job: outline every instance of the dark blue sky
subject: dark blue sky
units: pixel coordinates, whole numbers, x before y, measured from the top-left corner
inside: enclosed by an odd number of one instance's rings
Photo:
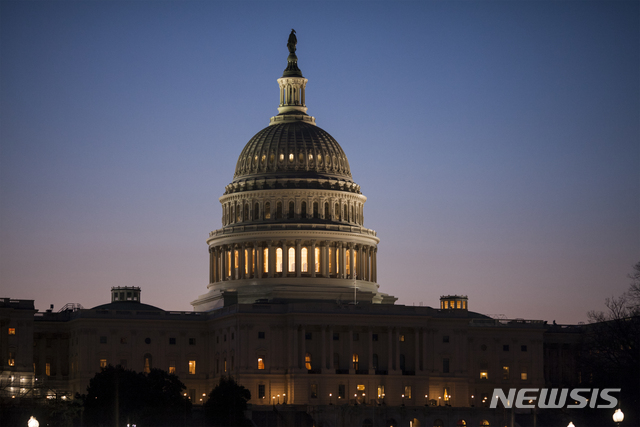
[[[640,32],[640,2],[193,2],[0,2],[0,264],[2,297],[34,299],[39,309],[76,301],[89,308],[107,301],[111,285],[142,286],[144,302],[173,310],[190,310],[189,302],[206,291],[208,272],[207,233],[221,226],[219,198],[232,178],[236,160],[246,142],[277,114],[278,88],[276,81],[286,66],[286,41],[291,28],[297,30],[299,66],[308,79],[307,104],[318,125],[333,135],[346,151],[355,180],[367,198],[364,225],[377,231],[381,241],[378,254],[380,290],[399,296],[399,303],[437,306],[440,294],[468,294],[472,311],[563,322],[585,321],[587,310],[602,309],[605,298],[625,291],[632,265],[640,260]]]

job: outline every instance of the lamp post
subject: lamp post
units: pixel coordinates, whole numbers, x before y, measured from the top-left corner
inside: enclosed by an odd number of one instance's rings
[[[622,411],[618,408],[616,410],[613,415],[613,419],[617,426],[624,420],[624,415]]]
[[[405,396],[406,395],[402,394],[402,406],[404,407],[405,406],[404,402],[404,398]]]
[[[428,406],[428,395],[425,394],[425,406]]]
[[[329,394],[330,400],[330,405],[332,405],[332,393]]]

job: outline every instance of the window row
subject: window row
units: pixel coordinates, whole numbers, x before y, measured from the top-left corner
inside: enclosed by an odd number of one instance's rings
[[[264,152],[251,156],[247,155],[239,160],[237,166],[237,172],[248,173],[259,170],[264,170],[268,168],[287,169],[296,167],[301,168],[317,168],[324,169],[328,171],[344,171],[348,172],[348,163],[346,157],[320,153],[314,154],[315,153],[292,152],[286,153],[281,149],[278,154],[272,151],[270,153]],[[278,164],[276,167],[276,159]],[[304,103],[299,104],[304,106]]]
[[[260,202],[249,203],[233,202],[226,203],[222,205],[223,221],[223,225],[253,221],[292,219],[322,219],[330,221],[353,223],[363,226],[363,203],[348,204],[344,203],[335,203],[332,210],[329,202],[314,202],[308,205],[307,201],[301,201],[297,207],[295,201],[290,201],[285,205],[281,200],[274,203],[266,201],[263,206]]]
[[[505,364],[502,368],[502,380],[511,380],[510,370],[511,372],[510,367]],[[521,367],[519,374],[520,380],[524,381],[528,380],[528,367]],[[489,370],[486,368],[481,368],[480,373],[480,380],[489,380]]]
[[[100,336],[99,339],[99,343],[102,344],[108,344],[108,337],[106,336]],[[171,337],[169,338],[168,339],[168,344],[171,345],[176,345],[177,341],[175,337]],[[120,337],[120,343],[123,344],[128,344],[128,337]],[[188,338],[188,344],[191,345],[196,345],[196,338]],[[147,344],[151,344],[152,340],[148,337],[144,339],[144,343]]]
[[[353,248],[349,248],[337,246],[299,246],[289,246],[284,244],[279,247],[253,248],[236,248],[218,247],[210,248],[210,283],[248,278],[282,277],[288,275],[296,275],[302,277],[357,278],[361,280],[375,282],[377,273],[376,266],[376,247],[357,245]]]
[[[143,357],[143,373],[150,373],[151,369],[156,368],[153,364],[153,357],[149,354],[145,354]],[[188,360],[187,366],[187,370],[188,374],[192,375],[196,375],[196,360]],[[176,360],[170,360],[168,367],[168,374],[176,374]],[[99,358],[99,369],[106,369],[109,364],[107,358]],[[122,367],[126,369],[128,364],[126,359],[122,359],[116,364]],[[50,365],[51,364],[47,363],[47,374],[45,375],[50,375]]]

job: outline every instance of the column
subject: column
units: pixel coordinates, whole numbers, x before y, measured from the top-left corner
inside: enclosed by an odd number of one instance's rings
[[[326,325],[321,325],[321,332],[322,330],[321,337],[321,352],[322,350],[321,357],[321,368],[323,371],[327,369],[326,356],[327,349],[326,342]]]
[[[328,247],[329,243],[328,241],[324,241],[323,243],[322,241],[321,254],[321,270],[323,277],[329,277],[329,264]]]
[[[372,272],[372,276],[373,282],[377,283],[377,247],[374,247],[373,249],[372,260],[373,258]]]
[[[369,359],[368,366],[369,374],[375,374],[375,370],[373,364],[373,328],[369,327],[367,333],[368,331],[368,361]]]
[[[258,241],[254,241],[254,245],[256,252],[256,263],[254,273],[255,271],[254,277],[257,278],[262,278],[263,270],[263,249],[260,245]]]
[[[316,267],[315,269],[316,259],[315,253],[316,245],[316,240],[311,240],[311,252],[309,255],[310,261],[309,263],[311,267],[311,277],[314,278],[316,277]]]
[[[210,266],[209,273],[209,283],[213,283],[214,281],[214,255],[213,250],[210,246],[209,249],[209,264],[210,262],[209,268]]]
[[[295,271],[296,277],[301,277],[302,262],[301,255],[301,241],[302,240],[299,239],[295,240]]]
[[[273,240],[272,242],[271,240],[267,242],[268,256],[268,275],[267,273],[268,278],[273,278],[274,276],[275,267],[276,263],[276,258],[275,251],[273,247]]]
[[[339,258],[340,260],[340,264],[338,277],[341,278],[346,278],[346,255],[345,246],[341,241],[339,244],[340,254]]]
[[[254,277],[254,274],[255,270],[253,253],[254,249],[249,245],[245,245],[247,246],[247,254],[246,252],[247,260],[247,270],[248,270],[246,278],[250,278]]]
[[[392,347],[393,339],[393,329],[390,327],[387,328],[388,342],[388,373],[390,374],[392,370],[393,364],[392,366],[393,354],[393,345]]]
[[[355,267],[354,258],[355,250],[354,246],[356,246],[352,243],[349,243],[348,246],[350,253],[350,263],[349,279],[353,279],[355,276]]]
[[[420,349],[419,345],[420,343],[419,328],[416,327],[414,330],[414,341],[415,339],[414,348],[414,371],[417,373],[419,370],[419,349]]]
[[[286,241],[282,241],[281,243],[282,253],[282,277],[286,277],[288,272],[288,251],[286,243]]]
[[[329,370],[334,368],[333,363],[334,345],[333,347],[333,328],[329,327],[328,331],[329,347],[329,361],[328,366]]]
[[[304,326],[301,326],[301,354],[298,360],[298,367],[305,369],[306,345],[306,331]]]
[[[227,274],[226,276],[227,270],[227,256],[226,251],[224,246],[221,246],[221,281],[226,281],[227,279]]]
[[[239,245],[238,254],[238,279],[243,279],[246,277],[245,268],[245,249],[246,245],[243,243]]]

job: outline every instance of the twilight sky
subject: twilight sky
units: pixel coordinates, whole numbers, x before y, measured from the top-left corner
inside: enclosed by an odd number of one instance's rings
[[[334,136],[347,153],[354,179],[367,197],[364,225],[378,231],[379,289],[399,297],[398,303],[437,306],[441,294],[468,294],[472,311],[564,323],[586,321],[586,311],[604,308],[604,298],[625,292],[633,263],[640,261],[640,3],[636,1],[510,2],[222,2],[166,1],[0,2],[0,297],[34,299],[38,310],[75,301],[88,308],[110,301],[110,286],[141,286],[143,302],[171,310],[192,310],[189,302],[206,291],[208,274],[207,233],[221,226],[220,196],[231,181],[237,158],[247,141],[277,114],[278,82],[286,65],[286,41],[291,28],[297,29],[299,65],[308,82],[306,103],[319,126]]]

